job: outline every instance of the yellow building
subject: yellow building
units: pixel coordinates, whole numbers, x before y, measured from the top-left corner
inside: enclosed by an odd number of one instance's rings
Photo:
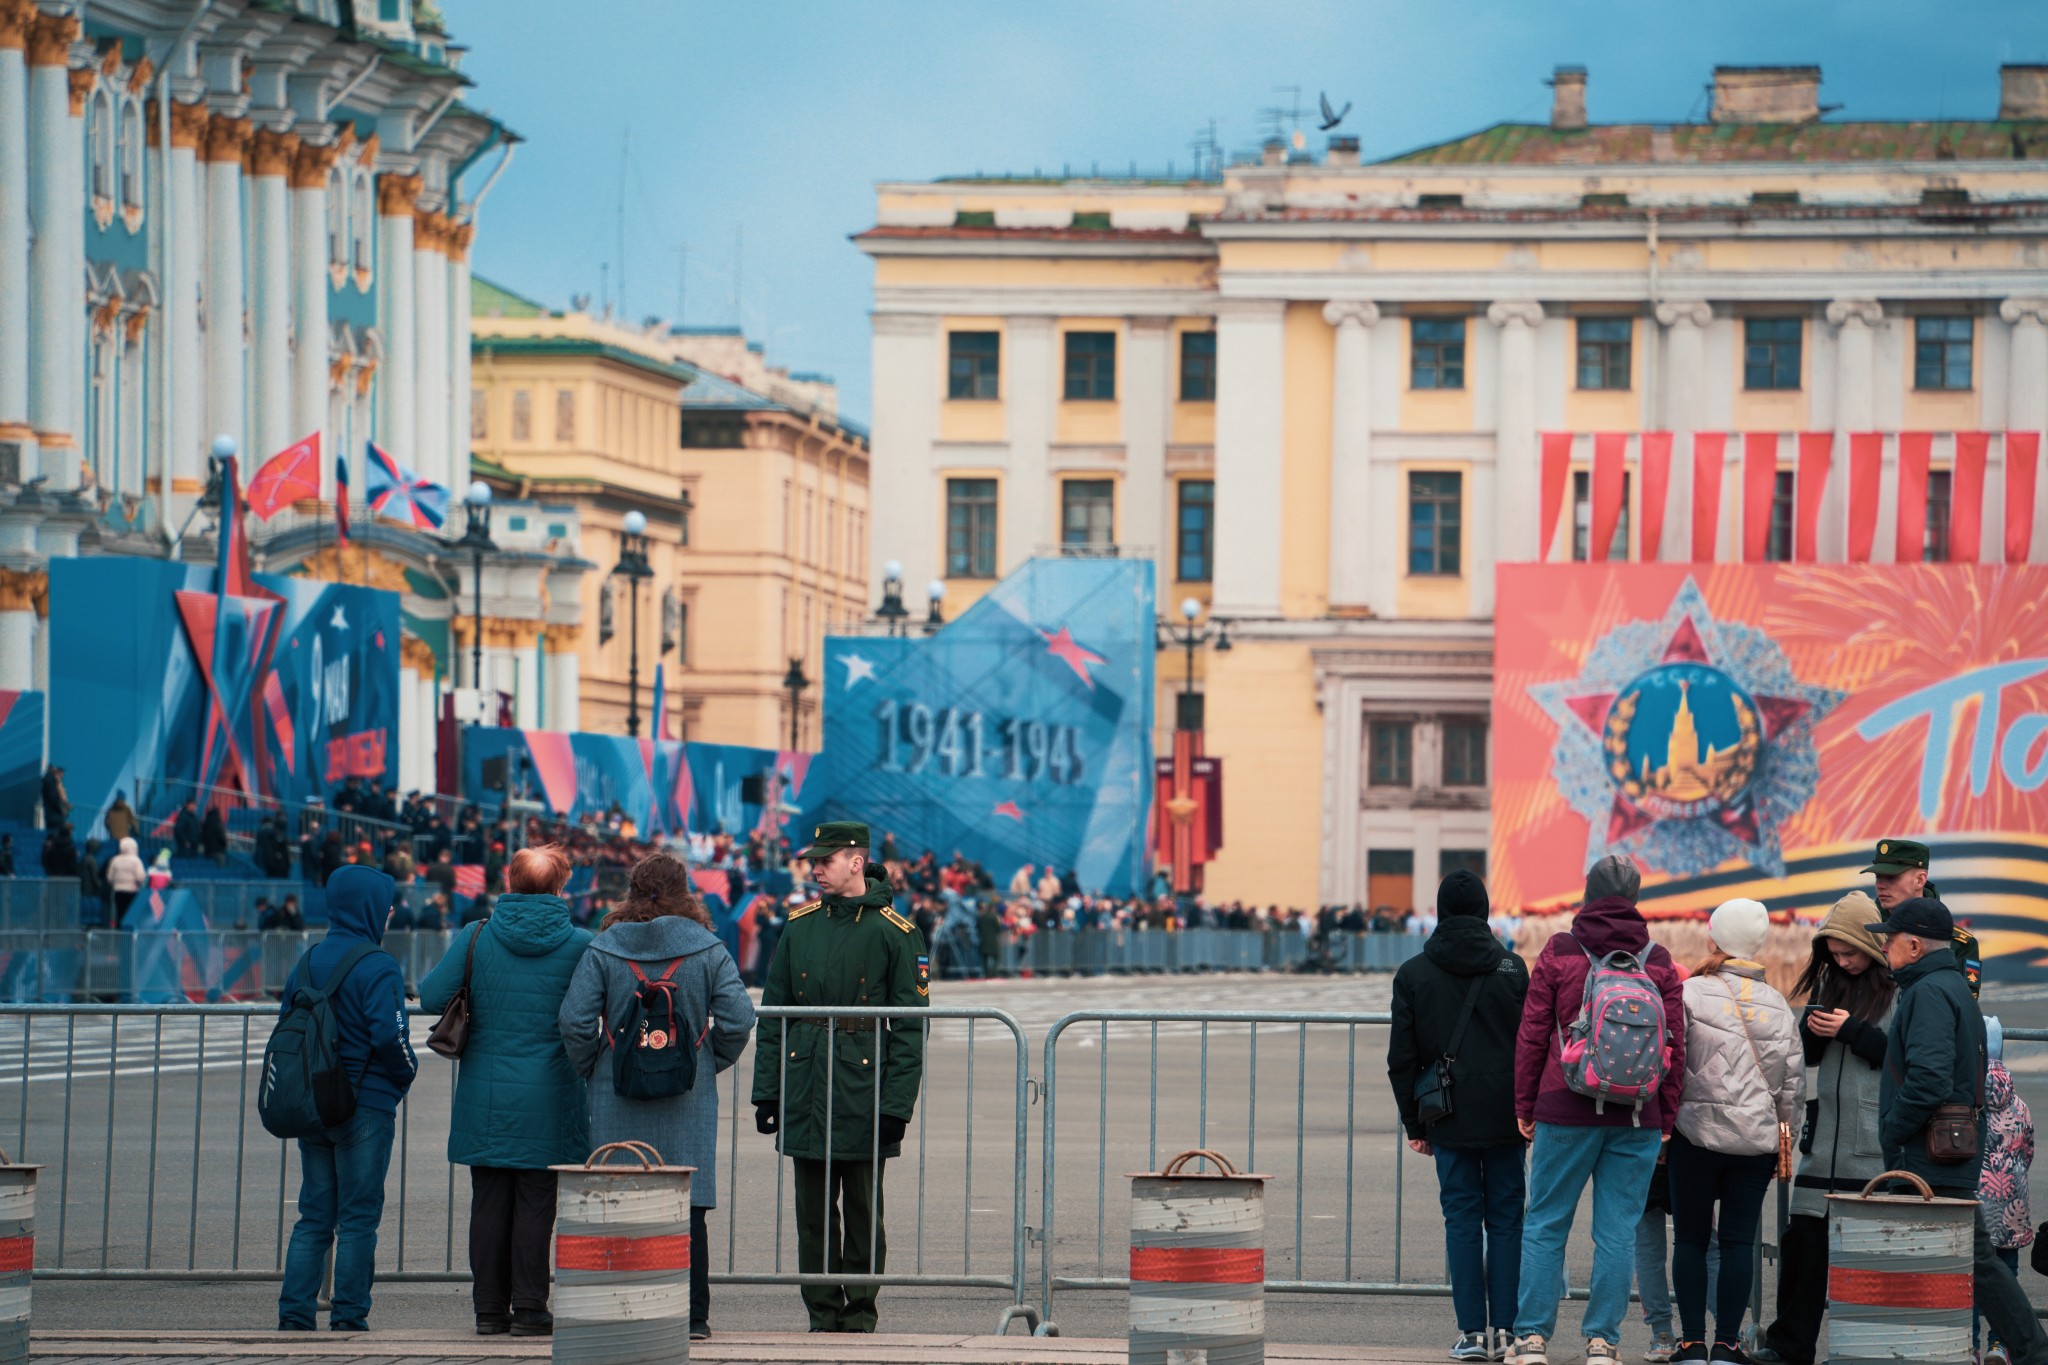
[[[558,313],[479,279],[474,286],[471,447],[478,476],[515,495],[579,509],[582,555],[596,567],[583,580],[582,628],[546,638],[544,649],[579,659],[577,703],[548,723],[613,734],[626,732],[632,648],[630,580],[617,574],[625,516],[637,510],[646,517],[651,578],[638,589],[641,734],[650,735],[654,664],[666,663],[670,734],[703,742],[785,747],[790,739],[789,696],[782,683],[792,658],[818,677],[825,633],[852,628],[866,613],[868,451],[865,436],[836,422],[830,381],[770,369],[734,330],[633,329],[581,312]],[[799,735],[804,748],[818,744],[815,692],[800,702]]]
[[[2041,430],[2048,415],[2048,67],[2004,67],[1993,118],[1871,124],[1823,118],[1818,67],[1718,68],[1707,123],[1591,124],[1583,68],[1558,68],[1549,124],[1506,124],[1366,165],[1354,137],[1333,136],[1321,157],[1274,140],[1260,159],[1199,180],[982,178],[883,184],[861,248],[874,259],[875,561],[902,560],[908,581],[946,580],[950,615],[1035,551],[1054,546],[1154,557],[1163,604],[1194,596],[1230,622],[1234,650],[1202,660],[1209,752],[1226,758],[1226,849],[1206,882],[1211,896],[1267,903],[1424,904],[1444,871],[1484,865],[1490,834],[1489,737],[1495,564],[1586,555],[1588,434],[1575,441],[1568,503],[1553,544],[1538,546],[1539,432],[1751,431],[1876,431]],[[1820,504],[1819,558],[1844,557],[1847,460],[1838,456]],[[1729,442],[1716,552],[1740,554],[1739,444]],[[1928,554],[1945,556],[1949,439],[1936,437]],[[1772,524],[1792,522],[1794,443],[1783,440]],[[1637,554],[1641,480],[1631,477],[1616,554]],[[1690,482],[1671,479],[1663,525],[1689,526]],[[1161,717],[1181,684],[1178,653],[1161,656]],[[1896,506],[1896,441],[1886,440],[1883,516]],[[1660,558],[1690,558],[1684,536],[1665,536]],[[1790,534],[1772,530],[1769,557],[1790,557]],[[2004,486],[1994,455],[1987,507]],[[2039,515],[2032,552],[2048,551]]]

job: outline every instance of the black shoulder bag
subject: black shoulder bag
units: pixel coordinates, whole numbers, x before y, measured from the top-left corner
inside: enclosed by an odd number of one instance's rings
[[[1456,1026],[1443,1055],[1428,1067],[1414,1082],[1414,1092],[1418,1119],[1425,1129],[1451,1116],[1454,1111],[1452,1091],[1452,1067],[1475,1009],[1477,997],[1486,978],[1482,975],[1474,977],[1462,1006]]]

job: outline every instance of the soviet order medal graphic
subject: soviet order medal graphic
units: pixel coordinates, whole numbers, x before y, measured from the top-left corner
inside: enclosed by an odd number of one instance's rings
[[[1533,686],[1530,693],[1559,727],[1552,753],[1552,776],[1571,807],[1589,822],[1586,865],[1610,853],[1629,853],[1653,869],[1675,876],[1697,875],[1737,858],[1774,877],[1785,871],[1778,827],[1811,798],[1819,777],[1812,727],[1841,701],[1844,693],[1799,682],[1781,648],[1755,626],[1714,620],[1695,581],[1686,579],[1662,620],[1619,624],[1596,641],[1577,679]]]

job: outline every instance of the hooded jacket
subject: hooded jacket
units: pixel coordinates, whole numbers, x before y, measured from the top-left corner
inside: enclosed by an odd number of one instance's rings
[[[332,995],[337,1031],[337,1051],[356,1089],[358,1107],[394,1114],[416,1075],[417,1063],[410,1044],[402,970],[390,953],[378,950],[360,961]],[[391,878],[372,868],[352,868],[332,879],[327,889],[329,923],[326,935],[303,954],[287,982],[279,1012],[282,1017],[301,979],[325,987],[338,960],[360,941],[380,946],[396,887]]]
[[[1685,1018],[1680,975],[1666,948],[1650,943],[1647,925],[1630,897],[1614,895],[1591,900],[1577,913],[1570,931],[1552,936],[1534,964],[1517,1043],[1515,1074],[1516,1116],[1567,1126],[1631,1126],[1639,1120],[1632,1105],[1609,1103],[1601,1113],[1593,1100],[1566,1087],[1559,1061],[1560,1036],[1580,1013],[1586,979],[1593,960],[1617,950],[1638,954],[1662,998],[1666,1020],[1666,1042],[1671,1062],[1659,1091],[1645,1101],[1638,1117],[1642,1126],[1672,1132],[1684,1078]]]
[[[2030,1244],[2035,1237],[2028,1192],[2028,1178],[2034,1151],[2034,1133],[2029,1106],[2018,1095],[2011,1076],[2003,1062],[1995,1061],[1988,1065],[1985,1084],[1986,1146],[1978,1196],[1994,1247],[2016,1248]]]
[[[139,857],[137,841],[131,837],[121,837],[117,854],[107,865],[106,878],[109,889],[117,893],[139,892],[146,883],[147,869]]]
[[[1522,1142],[1515,1122],[1514,1087],[1516,1040],[1530,978],[1524,963],[1494,937],[1483,915],[1457,914],[1443,918],[1419,955],[1402,964],[1394,978],[1387,1072],[1407,1137],[1451,1149],[1502,1147]],[[1452,1114],[1425,1130],[1416,1115],[1415,1082],[1447,1052],[1474,980],[1480,982],[1472,1013],[1452,1065]]]
[[[1984,1144],[1980,1117],[1979,1159],[1951,1165],[1934,1163],[1927,1155],[1923,1135],[1937,1108],[1949,1104],[1979,1104],[1987,1055],[1984,1019],[1952,952],[1934,951],[1894,974],[1899,989],[1880,1086],[1880,1133],[1887,1168],[1916,1173],[1939,1191],[1970,1199],[1976,1196]]]
[[[1799,1015],[1799,1030],[1806,1066],[1806,1118],[1800,1141],[1801,1158],[1791,1197],[1791,1212],[1800,1217],[1827,1218],[1826,1194],[1858,1191],[1884,1169],[1879,1134],[1879,1089],[1889,1027],[1896,1004],[1896,994],[1876,1021],[1849,1019],[1832,1039],[1810,1031],[1806,1014]],[[1875,960],[1867,971],[1888,975],[1883,946],[1864,926],[1876,919],[1876,904],[1860,891],[1839,899],[1815,937],[1836,940]]]
[[[559,1032],[572,1067],[588,1084],[591,1145],[634,1139],[652,1145],[668,1164],[697,1168],[690,1187],[693,1207],[716,1207],[717,1179],[718,1074],[730,1068],[746,1049],[757,1015],[728,950],[709,928],[681,916],[664,916],[648,922],[621,923],[598,934],[579,963],[558,1013]],[[639,983],[634,966],[648,979],[660,978],[674,962],[675,1007],[697,1048],[696,1080],[686,1094],[658,1100],[633,1100],[618,1095],[614,1082],[612,1034],[627,1022]]]
[[[554,895],[511,893],[497,897],[491,918],[456,932],[445,956],[420,984],[421,1004],[429,1011],[444,1011],[463,979],[471,941],[477,945],[470,969],[471,1024],[468,1044],[459,1065],[450,1122],[448,1158],[452,1164],[531,1170],[586,1160],[591,1150],[585,1084],[571,1066],[563,1043],[557,1016],[572,977],[593,936],[572,923],[566,902]]]
[[[1759,1155],[1779,1150],[1779,1125],[1796,1122],[1804,1077],[1803,1059],[1791,1011],[1783,997],[1765,981],[1761,964],[1733,959],[1716,972],[1696,975],[1684,982],[1682,992],[1685,1005],[1683,1085],[1676,1129],[1695,1145],[1728,1155]]]

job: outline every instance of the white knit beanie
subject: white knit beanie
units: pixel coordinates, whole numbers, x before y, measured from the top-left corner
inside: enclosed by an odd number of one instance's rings
[[[1725,901],[1711,915],[1708,926],[1710,938],[1717,948],[1735,958],[1750,961],[1758,960],[1766,942],[1769,930],[1769,915],[1765,906],[1757,900],[1738,898]]]

